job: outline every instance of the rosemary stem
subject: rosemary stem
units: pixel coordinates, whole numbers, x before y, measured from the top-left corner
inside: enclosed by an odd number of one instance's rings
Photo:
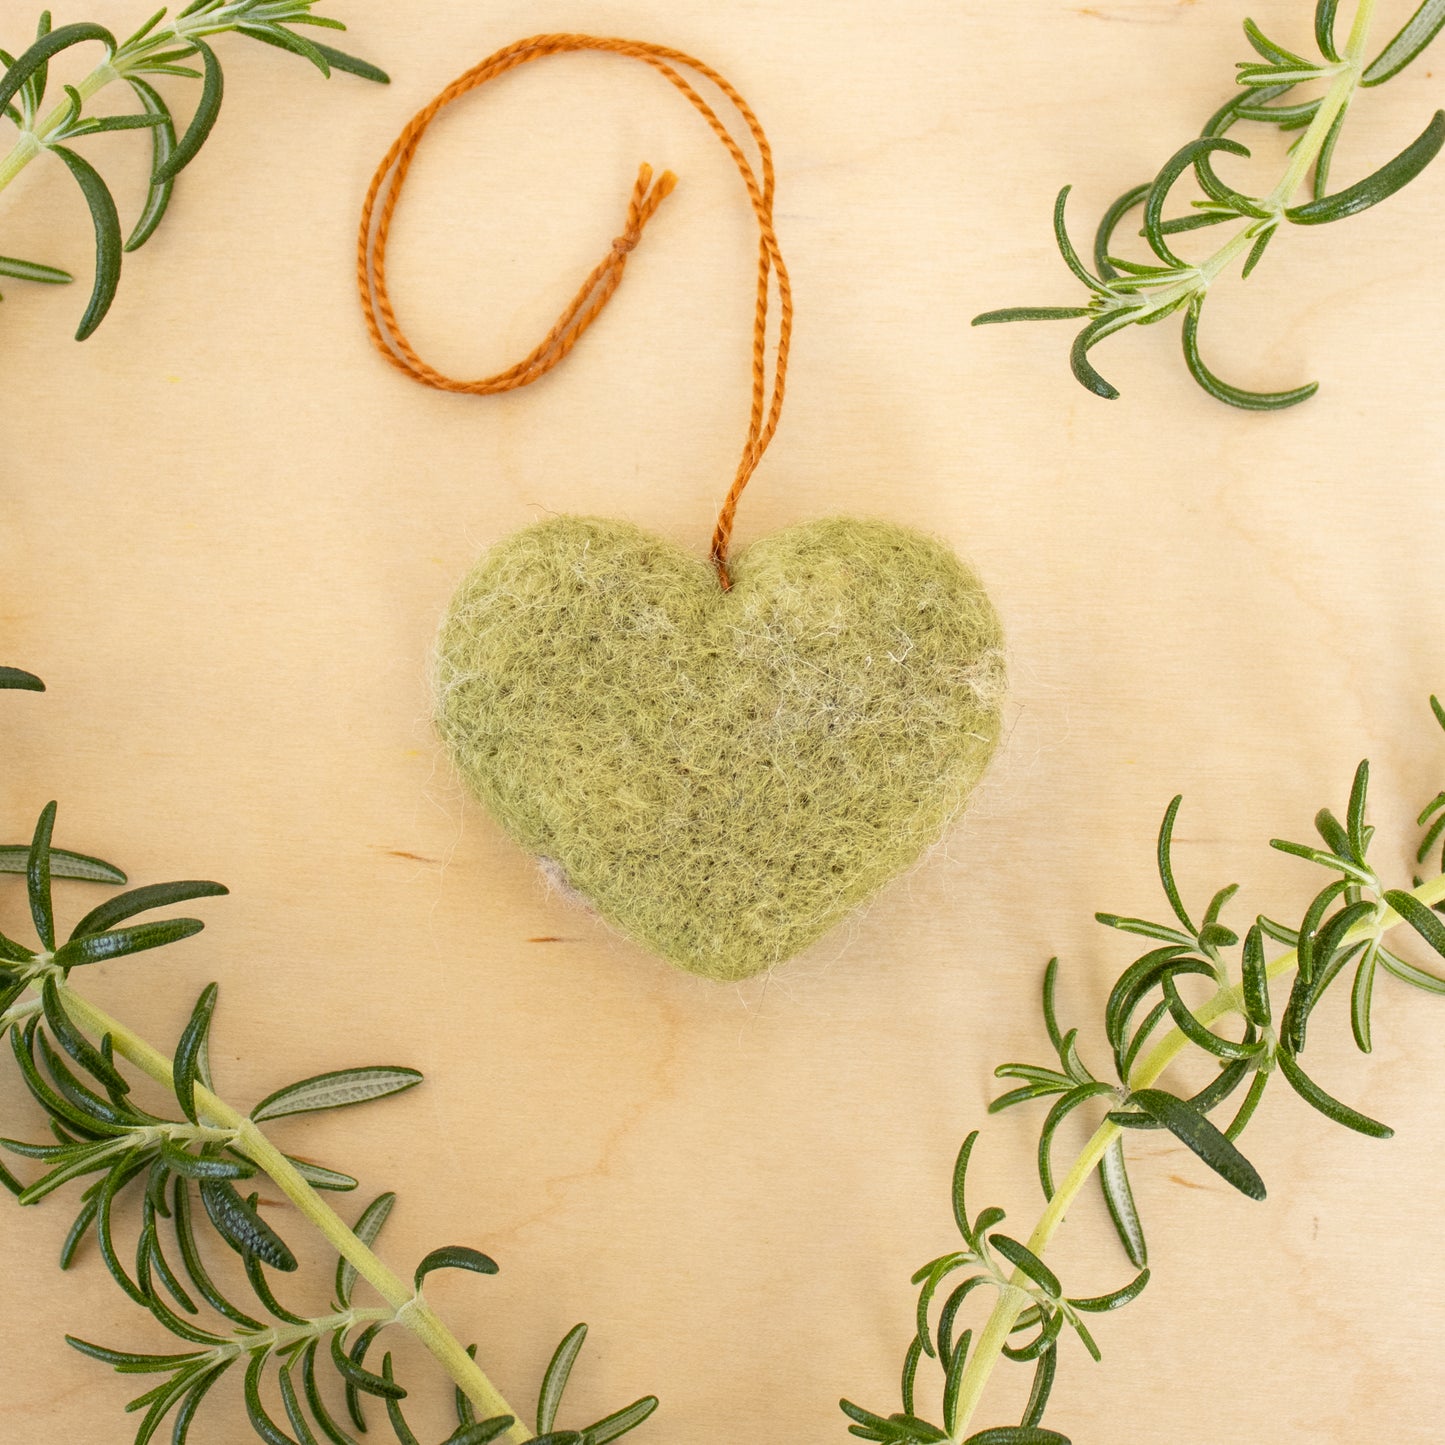
[[[1295,149],[1290,165],[1266,203],[1283,207],[1288,204],[1318,156],[1340,113],[1348,106],[1363,74],[1366,44],[1375,0],[1360,0],[1336,77],[1330,86],[1308,128]]]
[[[419,1292],[401,1280],[363,1243],[256,1124],[199,1084],[195,1091],[197,1111],[209,1124],[236,1131],[236,1146],[268,1175],[299,1211],[383,1298],[395,1320],[417,1336],[484,1418],[510,1414],[517,1420],[503,1438],[520,1445],[534,1438],[519,1417]],[[114,1050],[166,1088],[174,1088],[171,1059],[75,991],[68,983],[61,983],[60,992],[69,1016],[99,1037],[109,1034]]]
[[[1376,0],[1360,0],[1336,75],[1309,126],[1294,147],[1290,162],[1279,182],[1261,204],[1266,208],[1281,214],[1319,158],[1335,122],[1351,101],[1363,75],[1365,50]],[[1253,245],[1262,227],[1278,225],[1278,216],[1271,221],[1251,220],[1177,285],[1162,287],[1152,295],[1148,306],[1138,309],[1137,321],[1164,313],[1204,292],[1230,264]]]
[[[958,1395],[958,1423],[951,1440],[957,1445],[961,1442],[1009,1336],[1022,1311],[1033,1301],[1023,1288],[1014,1288],[1001,1293],[967,1360]],[[1073,1202],[1123,1129],[1105,1118],[1083,1148],[1042,1213],[1027,1245],[1036,1256],[1042,1256]],[[1185,1035],[1174,1027],[1138,1062],[1129,1080],[1131,1090],[1150,1087],[1189,1043]],[[1214,997],[1196,1011],[1196,1017],[1205,1024],[1243,1008],[1242,984],[1220,988]],[[1379,916],[1358,925],[1344,936],[1342,946],[1385,932],[1402,921],[1397,913],[1382,904]],[[1411,890],[1412,896],[1429,908],[1445,900],[1445,874],[1440,874]],[[1292,950],[1271,961],[1267,971],[1271,979],[1290,973],[1297,967],[1297,951]],[[1016,1269],[1009,1282],[1020,1287],[1029,1282],[1023,1272]]]
[[[0,190],[4,190],[45,147],[45,140],[62,124],[71,109],[66,102],[56,105],[32,130],[24,130],[0,165]],[[109,60],[97,67],[75,87],[82,100],[87,101],[120,75]]]
[[[300,1342],[323,1338],[337,1329],[348,1329],[359,1323],[392,1321],[392,1311],[377,1307],[355,1308],[310,1319],[301,1324],[279,1324],[261,1332],[244,1335],[214,1348],[211,1355],[218,1360],[254,1353],[258,1349],[283,1350]]]

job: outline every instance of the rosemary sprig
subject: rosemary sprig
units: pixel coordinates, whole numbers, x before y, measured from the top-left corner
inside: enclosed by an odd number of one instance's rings
[[[1068,268],[1090,293],[1087,304],[1057,307],[1012,307],[975,316],[974,325],[1024,320],[1085,319],[1071,349],[1071,368],[1078,381],[1096,395],[1113,400],[1120,394],[1095,368],[1088,354],[1099,342],[1131,326],[1150,324],[1182,311],[1184,357],[1192,378],[1214,398],[1247,410],[1279,410],[1312,397],[1318,382],[1270,392],[1252,392],[1222,380],[1204,363],[1199,344],[1200,317],[1211,286],[1242,257],[1241,279],[1250,275],[1275,237],[1289,225],[1319,225],[1341,220],[1379,203],[1416,178],[1445,144],[1445,111],[1438,111],[1412,145],[1371,175],[1337,191],[1329,190],[1332,158],[1356,92],[1385,83],[1418,57],[1445,26],[1445,2],[1423,0],[1406,24],[1372,60],[1365,59],[1376,0],[1359,0],[1345,45],[1337,47],[1335,34],[1338,0],[1316,0],[1314,38],[1320,59],[1308,59],[1267,38],[1251,20],[1244,23],[1246,37],[1260,59],[1238,65],[1239,93],[1211,116],[1198,136],[1175,153],[1152,180],[1131,188],[1107,209],[1095,235],[1092,271],[1081,260],[1064,224],[1068,185],[1059,192],[1054,209],[1055,241]],[[1270,126],[1286,133],[1298,131],[1285,172],[1269,193],[1251,196],[1226,184],[1213,168],[1219,154],[1248,157],[1251,151],[1228,134],[1241,123]],[[1197,264],[1177,255],[1171,239],[1183,232],[1236,223],[1229,240]],[[1140,232],[1153,254],[1148,261],[1127,260],[1116,253],[1115,236],[1125,217],[1140,210]],[[1185,213],[1164,217],[1173,189],[1190,173],[1204,194]],[[1299,101],[1291,94],[1314,82],[1323,92]],[[1308,179],[1310,199],[1295,199]]]
[[[1272,1079],[1279,1078],[1326,1118],[1369,1137],[1388,1138],[1392,1130],[1329,1094],[1301,1064],[1311,1017],[1331,985],[1352,969],[1351,1022],[1357,1046],[1370,1052],[1376,980],[1382,972],[1426,994],[1445,995],[1445,977],[1410,962],[1384,940],[1399,928],[1445,960],[1445,790],[1422,809],[1417,863],[1438,856],[1440,871],[1406,889],[1386,885],[1368,857],[1374,830],[1365,820],[1370,766],[1363,761],[1356,771],[1343,821],[1326,807],[1315,816],[1319,844],[1274,840],[1272,846],[1336,874],[1311,900],[1295,928],[1258,915],[1242,936],[1219,920],[1238,885],[1218,889],[1198,916],[1187,908],[1173,874],[1172,842],[1180,798],[1168,805],[1158,837],[1157,868],[1170,915],[1164,922],[1100,913],[1097,921],[1151,945],[1119,976],[1105,1007],[1104,1030],[1114,1080],[1097,1075],[1081,1059],[1078,1029],[1062,1029],[1054,1002],[1059,960],[1049,962],[1043,982],[1043,1020],[1057,1064],[1007,1063],[995,1073],[1017,1084],[993,1102],[990,1113],[1049,1098],[1038,1146],[1038,1170],[1046,1207],[1026,1242],[999,1231],[1005,1211],[991,1206],[972,1217],[964,1199],[968,1168],[979,1134],[971,1133],[958,1153],[952,1203],[963,1246],[929,1262],[912,1277],[920,1287],[915,1332],[904,1358],[901,1410],[884,1417],[843,1400],[854,1436],[892,1445],[1068,1445],[1066,1437],[1041,1425],[1057,1368],[1060,1337],[1068,1326],[1096,1360],[1101,1352],[1082,1316],[1120,1308],[1138,1297],[1150,1279],[1144,1230],[1130,1185],[1123,1145],[1128,1131],[1166,1128],[1216,1174],[1251,1198],[1264,1199],[1266,1185],[1237,1145]],[[1134,1274],[1115,1291],[1093,1298],[1071,1297],[1043,1256],[1073,1202],[1095,1176]],[[1000,1358],[1034,1364],[1033,1389],[1020,1422],[968,1433]],[[1073,1111],[1091,1107],[1101,1114],[1093,1134],[1061,1180],[1054,1174],[1053,1145],[1058,1128]],[[1174,1061],[1192,1051],[1212,1057],[1218,1070],[1205,1087],[1186,1097],[1158,1086]],[[941,1424],[919,1415],[917,1372],[927,1358],[942,1372]],[[978,1331],[957,1328],[961,1312],[975,1289],[994,1294],[993,1308]],[[1177,981],[1193,974],[1208,980],[1215,992],[1198,1007],[1187,1003]],[[1237,1101],[1222,1129],[1209,1117],[1231,1100]],[[1282,1010],[1270,987],[1289,980]],[[1445,706],[1431,698],[1435,720],[1445,730]],[[1267,940],[1288,950],[1266,963]]]
[[[220,61],[208,41],[220,33],[240,34],[301,56],[328,77],[335,69],[385,84],[389,78],[379,68],[299,34],[298,25],[343,30],[341,21],[312,12],[317,0],[194,0],[169,20],[161,9],[123,43],[98,23],[80,22],[53,29],[50,11],[41,14],[34,42],[18,58],[0,48],[0,110],[20,131],[17,140],[0,162],[0,192],[37,156],[46,152],[62,162],[81,189],[91,213],[96,249],[95,275],[90,298],[75,337],[80,341],[92,334],[110,308],[119,282],[123,253],[138,250],[152,236],[167,211],[178,175],[198,154],[216,122],[223,100],[224,78]],[[124,242],[115,201],[101,174],[71,143],[111,132],[148,128],[153,140],[151,179],[146,203]],[[77,85],[63,85],[64,100],[44,110],[51,63],[67,50],[98,42],[104,57]],[[167,101],[150,81],[160,76],[201,80],[201,93],[190,121],[180,134]],[[140,107],[134,114],[92,116],[85,109],[94,96],[117,80],[127,83]],[[0,276],[61,285],[74,279],[66,272],[48,265],[0,256]]]
[[[146,1445],[167,1425],[173,1445],[184,1445],[200,1406],[216,1383],[233,1368],[243,1375],[246,1417],[266,1445],[357,1445],[322,1383],[339,1388],[351,1426],[366,1431],[363,1398],[379,1399],[400,1445],[416,1445],[389,1352],[375,1369],[373,1347],[387,1329],[405,1328],[429,1350],[453,1383],[457,1426],[444,1445],[537,1441],[537,1445],[606,1445],[643,1424],[658,1404],[650,1395],[580,1429],[557,1429],[555,1421],[587,1327],[579,1324],[561,1341],[544,1375],[531,1431],[425,1299],[426,1278],[444,1268],[493,1275],[497,1263],[471,1246],[449,1245],[429,1252],[406,1282],[381,1261],[372,1247],[396,1200],[390,1192],[377,1197],[349,1226],[321,1195],[356,1189],[356,1178],[282,1152],[262,1124],[387,1098],[422,1082],[415,1069],[372,1065],[317,1075],[275,1090],[244,1115],[214,1092],[208,1041],[219,994],[215,983],[204,989],[172,1055],[163,1053],[87,999],[72,981],[76,970],[179,942],[202,931],[203,921],[186,916],[135,921],[156,910],[227,893],[219,883],[191,880],[138,887],[111,896],[85,913],[62,939],[52,890],[55,878],[124,885],[126,875],[107,862],[54,847],[55,803],[44,808],[29,843],[0,846],[0,872],[24,874],[37,948],[0,933],[0,1033],[29,1093],[48,1118],[52,1138],[39,1142],[0,1138],[0,1149],[39,1167],[28,1184],[0,1163],[0,1182],[29,1206],[78,1181],[87,1181],[59,1258],[67,1270],[90,1239],[119,1288],[187,1346],[177,1354],[153,1355],[70,1339],[72,1346],[124,1373],[158,1377],[129,1407],[142,1413],[135,1445]],[[332,1298],[318,1313],[299,1313],[280,1301],[267,1271],[296,1273],[298,1259],[245,1187],[260,1175],[269,1179],[338,1254]],[[148,1077],[174,1097],[174,1117],[138,1105],[123,1064]],[[133,1246],[121,1247],[115,1205],[128,1194],[139,1203],[139,1225]],[[44,690],[40,679],[17,668],[0,668],[0,689]],[[208,1260],[202,1242],[223,1244],[240,1262],[227,1273]],[[363,1280],[381,1302],[361,1305],[354,1296]],[[274,1388],[285,1423],[265,1397]],[[249,1299],[239,1304],[237,1272]]]

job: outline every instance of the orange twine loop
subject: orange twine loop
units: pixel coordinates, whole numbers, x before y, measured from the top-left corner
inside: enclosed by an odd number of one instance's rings
[[[468,381],[451,378],[422,361],[399,324],[388,291],[385,266],[390,225],[406,177],[424,133],[442,109],[485,82],[524,63],[553,54],[587,50],[610,52],[642,60],[667,78],[705,118],[737,164],[759,224],[760,238],[752,361],[753,383],[748,435],[734,480],[720,509],[709,552],[724,591],[731,586],[726,562],[738,501],[776,431],[783,402],[793,309],[789,279],[773,226],[774,168],[770,145],[752,109],[724,76],[682,52],[644,42],[568,34],[534,36],[502,49],[456,79],[413,117],[384,157],[371,182],[363,208],[358,247],[358,286],[370,336],[386,358],[411,378],[443,391],[480,395],[494,394],[531,384],[562,360],[611,298],[647,223],[676,184],[674,173],[665,170],[654,182],[651,165],[641,165],[628,207],[626,227],[584,282],[544,340],[524,360],[492,376]],[[760,157],[761,180],[727,126],[678,69],[680,65],[711,81],[731,103],[748,127]],[[770,398],[768,392],[766,358],[769,305],[774,274],[779,298],[779,325]]]

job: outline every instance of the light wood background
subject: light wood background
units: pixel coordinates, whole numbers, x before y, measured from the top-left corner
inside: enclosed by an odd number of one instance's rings
[[[5,700],[4,826],[18,839],[48,797],[61,799],[59,842],[117,859],[137,881],[213,876],[231,885],[196,942],[89,974],[95,997],[169,1048],[204,982],[221,982],[215,1058],[223,1092],[243,1106],[292,1078],[357,1062],[410,1063],[428,1083],[402,1100],[287,1128],[283,1142],[401,1194],[384,1250],[401,1272],[437,1243],[467,1242],[500,1258],[499,1278],[441,1277],[432,1293],[514,1402],[527,1405],[553,1343],[580,1318],[594,1331],[574,1379],[575,1410],[599,1413],[654,1390],[665,1406],[641,1439],[691,1445],[846,1439],[838,1395],[894,1410],[918,1264],[952,1246],[947,1180],[961,1136],[983,1125],[975,1194],[1002,1202],[1023,1234],[1037,1215],[1033,1117],[985,1118],[997,1062],[1045,1057],[1036,988],[1050,953],[1064,958],[1063,1009],[1101,1069],[1099,1007],[1129,950],[1090,921],[1094,909],[1156,910],[1152,837],[1168,797],[1182,790],[1180,873],[1192,899],[1241,879],[1240,918],[1298,908],[1313,878],[1265,845],[1343,802],[1356,760],[1373,758],[1382,857],[1407,878],[1406,825],[1445,771],[1426,696],[1445,687],[1442,499],[1445,165],[1349,224],[1283,235],[1249,284],[1222,283],[1204,318],[1208,356],[1243,385],[1324,384],[1316,400],[1286,415],[1241,415],[1206,398],[1184,374],[1174,322],[1110,342],[1097,356],[1124,398],[1106,405],[1071,381],[1065,328],[968,329],[983,308],[1078,300],[1048,234],[1054,192],[1068,180],[1080,237],[1115,194],[1151,174],[1227,95],[1244,46],[1238,0],[896,0],[415,1],[335,0],[353,48],[392,70],[384,91],[226,37],[227,104],[155,241],[128,261],[115,311],[89,343],[69,339],[85,296],[8,283],[3,313],[4,661],[40,671],[50,693]],[[753,102],[779,153],[778,226],[798,291],[794,368],[783,427],[741,510],[741,540],[826,513],[868,512],[941,533],[986,577],[1009,628],[1013,685],[1008,741],[966,820],[944,846],[854,920],[764,983],[722,989],[676,973],[546,893],[531,864],[459,790],[429,729],[425,657],[447,595],[480,548],[550,511],[618,512],[701,549],[745,426],[753,225],[724,152],[672,89],[638,64],[593,55],[535,64],[468,100],[426,142],[394,234],[397,303],[430,360],[480,374],[523,354],[614,234],[639,160],[682,176],[605,317],[560,370],[528,391],[487,401],[430,394],[383,365],[365,341],[352,284],[353,229],[367,177],[403,121],[459,70],[523,34],[568,28],[673,43],[719,66]],[[1101,1324],[1102,1365],[1066,1340],[1051,1422],[1081,1445],[1265,1438],[1283,1445],[1434,1440],[1444,1384],[1442,1004],[1383,986],[1374,1057],[1359,1059],[1338,1006],[1311,1036],[1318,1076],[1399,1131],[1389,1144],[1349,1136],[1279,1089],[1248,1138],[1271,1198],[1252,1205],[1154,1135],[1133,1150],[1156,1276],[1140,1303]],[[3,1439],[122,1445],[128,1384],[65,1349],[62,1333],[167,1349],[89,1253],[68,1279],[53,1264],[69,1215],[61,1200],[5,1215]],[[88,271],[89,221],[61,166],[38,163],[0,200],[0,250]],[[1337,160],[1342,180],[1370,171],[1419,133],[1443,92],[1430,59],[1361,100]],[[1092,1197],[1070,1219],[1056,1261],[1075,1294],[1116,1288],[1129,1271]],[[86,144],[134,215],[148,143],[123,135]],[[1282,43],[1309,46],[1305,0],[1252,0],[1252,15]],[[228,1386],[202,1418],[207,1445],[252,1439]],[[96,0],[56,14],[131,29],[146,5]],[[6,1133],[36,1128],[8,1069],[0,1091]],[[287,1299],[322,1308],[330,1272],[320,1258]],[[32,6],[5,0],[2,43],[25,45]],[[981,1425],[1015,1420],[1023,1380],[1012,1379]],[[1409,8],[1389,0],[1380,40]]]

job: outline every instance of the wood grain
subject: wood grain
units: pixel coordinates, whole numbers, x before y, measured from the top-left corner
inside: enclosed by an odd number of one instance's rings
[[[71,342],[83,294],[6,285],[4,658],[43,674],[50,693],[6,700],[5,808],[13,835],[57,795],[62,843],[116,858],[138,880],[215,876],[232,886],[198,941],[94,975],[96,998],[167,1047],[205,981],[222,985],[214,1064],[227,1097],[246,1104],[293,1078],[354,1062],[408,1063],[429,1081],[400,1100],[287,1130],[286,1142],[402,1196],[385,1244],[399,1270],[446,1241],[480,1246],[503,1263],[498,1279],[438,1278],[434,1295],[515,1402],[532,1398],[550,1347],[579,1318],[594,1331],[573,1383],[579,1412],[662,1395],[647,1441],[843,1440],[839,1394],[890,1409],[911,1321],[910,1270],[951,1245],[947,1182],[957,1142],[984,1119],[998,1061],[1043,1055],[1035,989],[1051,952],[1064,957],[1064,1012],[1089,1030],[1127,952],[1090,922],[1094,909],[1150,909],[1153,830],[1170,795],[1182,790],[1180,875],[1191,896],[1243,879],[1241,916],[1296,907],[1310,879],[1265,846],[1343,801],[1358,757],[1374,759],[1381,836],[1392,840],[1440,782],[1443,748],[1424,704],[1445,682],[1441,232],[1445,167],[1348,225],[1282,237],[1249,284],[1222,283],[1205,317],[1215,367],[1246,386],[1323,382],[1316,399],[1284,416],[1239,415],[1205,398],[1185,376],[1172,323],[1108,343],[1098,358],[1124,397],[1106,405],[1072,383],[1058,328],[968,329],[978,310],[1077,299],[1047,230],[1055,190],[1069,180],[1081,235],[1118,191],[1150,175],[1228,93],[1243,11],[1237,3],[897,0],[352,3],[348,44],[393,72],[390,90],[316,77],[289,56],[223,38],[228,94],[219,126],[93,340]],[[422,353],[448,369],[496,369],[531,346],[610,237],[641,159],[682,177],[604,318],[544,383],[498,400],[438,396],[406,382],[368,350],[351,283],[352,232],[367,176],[404,119],[463,67],[524,33],[586,29],[671,43],[720,67],[754,103],[779,154],[778,228],[799,300],[787,412],[741,510],[740,540],[833,512],[887,516],[947,537],[988,579],[1009,631],[1014,689],[1007,747],[961,829],[865,913],[763,984],[725,991],[669,971],[547,893],[530,864],[458,790],[427,724],[426,652],[447,595],[481,547],[541,515],[607,506],[702,550],[746,425],[754,226],[727,158],[695,115],[643,68],[593,55],[526,67],[444,118],[422,152],[393,236],[392,285]],[[1372,1059],[1354,1057],[1342,1015],[1317,1025],[1317,1074],[1399,1133],[1385,1145],[1344,1135],[1281,1093],[1250,1137],[1271,1198],[1251,1205],[1154,1137],[1136,1149],[1157,1277],[1138,1305],[1101,1324],[1102,1365],[1066,1342],[1053,1421],[1079,1445],[1267,1438],[1281,1445],[1434,1440],[1445,1320],[1434,1218],[1442,1180],[1440,1008],[1386,989]],[[5,1214],[3,1439],[123,1445],[127,1385],[63,1347],[63,1332],[166,1348],[87,1257],[63,1280],[53,1263],[68,1218],[61,1203]],[[61,166],[36,163],[0,203],[0,250],[88,271],[89,223]],[[1404,146],[1441,100],[1430,60],[1361,101],[1336,164],[1352,180]],[[976,1183],[1025,1231],[1038,1206],[1027,1120],[987,1123]],[[1057,1263],[1075,1294],[1115,1288],[1127,1270],[1092,1200],[1069,1221]],[[144,138],[90,143],[131,215],[142,191]],[[1308,6],[1257,0],[1253,18],[1284,43],[1308,44]],[[200,1438],[221,1445],[253,1438],[223,1390]],[[135,24],[145,6],[97,0],[62,18]],[[0,1091],[6,1133],[32,1121],[7,1070]],[[7,4],[0,44],[20,48],[33,17]],[[328,1274],[314,1283],[283,1298],[320,1307]]]

